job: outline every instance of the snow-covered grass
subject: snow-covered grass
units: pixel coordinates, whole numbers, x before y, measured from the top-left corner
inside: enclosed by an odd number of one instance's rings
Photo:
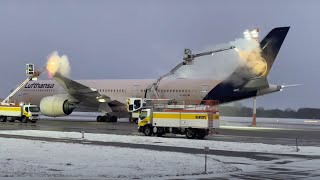
[[[97,146],[77,144],[26,140],[22,139],[0,138],[0,177],[85,177],[108,178],[112,179],[117,178],[147,178],[175,176],[195,175],[202,174],[204,170],[204,159],[203,155],[198,155],[170,152],[165,152],[137,149],[132,149],[103,146]],[[208,157],[208,172],[211,174],[226,173],[239,171],[239,169],[215,159],[211,156]]]
[[[103,134],[85,133],[85,139],[90,141],[113,142],[131,143],[138,144],[149,144],[163,146],[185,147],[202,149],[206,146],[211,149],[222,150],[236,151],[257,152],[276,153],[283,154],[295,154],[316,155],[320,155],[320,147],[306,146],[301,146],[299,152],[296,152],[296,148],[294,142],[292,146],[280,145],[274,145],[258,143],[251,143],[229,142],[218,141],[208,140],[194,140],[182,138],[168,138],[154,137],[119,135],[107,134]],[[76,139],[81,139],[81,132],[65,132],[51,131],[29,130],[18,130],[14,131],[0,131],[0,134],[7,134],[40,137]]]

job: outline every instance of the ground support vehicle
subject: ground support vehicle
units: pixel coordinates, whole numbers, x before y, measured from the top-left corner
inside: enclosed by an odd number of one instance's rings
[[[166,104],[162,103],[158,104],[154,103],[151,107],[142,108],[140,111],[140,115],[138,121],[138,131],[143,133],[147,136],[155,135],[159,136],[159,137],[168,133],[187,135],[185,136],[189,139],[197,138],[201,139],[208,135],[210,131],[219,128],[219,116],[218,101],[188,101],[184,101],[182,105],[174,104]]]
[[[28,122],[35,123],[39,120],[39,114],[40,112],[38,106],[29,104],[17,105],[10,104],[6,105],[0,105],[0,121],[2,122],[6,122],[7,120],[11,122],[15,122],[13,121],[18,120],[21,122],[26,123]]]

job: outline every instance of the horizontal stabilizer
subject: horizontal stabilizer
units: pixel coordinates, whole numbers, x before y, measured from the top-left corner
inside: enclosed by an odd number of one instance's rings
[[[263,77],[259,77],[261,78],[256,78],[249,81],[239,90],[243,91],[247,91],[260,90],[266,88],[270,87],[269,86],[269,82],[268,84],[267,78]]]

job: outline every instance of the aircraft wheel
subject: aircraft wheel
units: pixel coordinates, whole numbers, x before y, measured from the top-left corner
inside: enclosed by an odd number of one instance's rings
[[[102,116],[97,116],[96,121],[98,122],[102,122]]]
[[[115,116],[113,116],[110,118],[110,122],[117,122],[118,118]]]

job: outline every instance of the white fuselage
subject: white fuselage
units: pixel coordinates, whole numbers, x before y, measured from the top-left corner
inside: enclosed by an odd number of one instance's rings
[[[144,97],[145,93],[145,89],[151,84],[156,81],[153,79],[120,79],[116,80],[76,80],[80,83],[89,87],[97,90],[101,94],[110,97],[112,101],[117,101],[125,104],[127,98],[132,97]],[[190,79],[163,79],[160,83],[158,89],[158,94],[161,96],[159,97],[165,99],[188,100],[201,100],[213,88],[221,82],[214,80]],[[24,102],[39,105],[42,98],[59,94],[68,94],[56,81],[52,80],[39,80],[37,81],[31,81],[16,94],[12,99],[17,102]]]

